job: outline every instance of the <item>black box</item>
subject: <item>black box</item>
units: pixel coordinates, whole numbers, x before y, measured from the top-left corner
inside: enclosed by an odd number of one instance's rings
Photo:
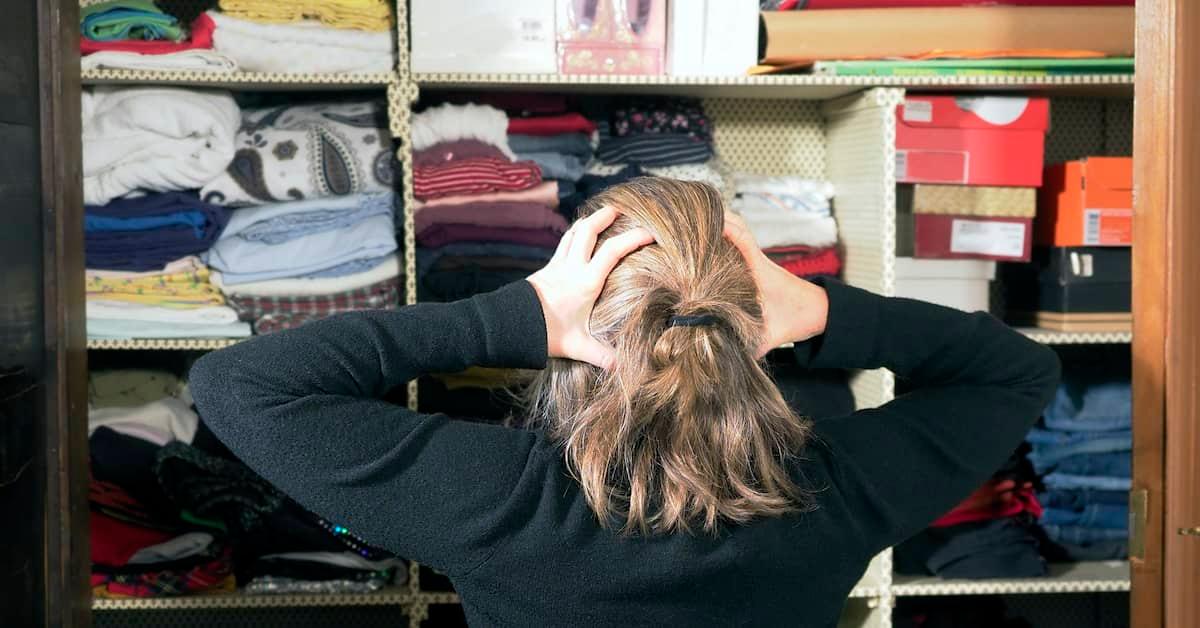
[[[1125,313],[1131,311],[1131,249],[1126,247],[1036,247],[1028,264],[1001,263],[1000,275],[1004,283],[1006,308],[1010,312],[1101,313],[1120,312]]]

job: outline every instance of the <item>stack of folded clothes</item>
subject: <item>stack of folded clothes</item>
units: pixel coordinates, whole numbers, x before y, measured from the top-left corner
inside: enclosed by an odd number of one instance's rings
[[[445,104],[417,114],[413,122],[414,173],[413,188],[418,204],[414,210],[415,236],[418,247],[418,293],[421,300],[450,301],[488,291],[525,277],[548,261],[568,223],[556,209],[559,201],[556,182],[543,182],[541,168],[533,161],[516,159],[507,141],[508,131],[513,130],[504,112],[490,106]]]
[[[232,72],[238,70],[236,62],[212,49],[215,24],[207,15],[199,15],[186,30],[175,17],[160,10],[152,0],[102,0],[98,2],[83,3],[80,8],[82,69],[118,69],[164,71]]]
[[[274,0],[220,0],[219,11],[209,11],[206,15],[216,26],[213,40],[216,51],[233,59],[242,70],[253,72],[308,73],[380,73],[393,71],[396,64],[392,3],[381,0],[312,0],[296,2],[278,2]]]
[[[1043,415],[1042,424],[1030,432],[1027,439],[1034,449],[1030,457],[1046,488],[1040,496],[1046,510],[1039,522],[1058,552],[1054,557],[1073,561],[1123,559],[1128,553],[1128,492],[1131,486],[1131,388],[1128,379],[1114,379],[1068,371],[1052,402]]]
[[[96,338],[241,337],[250,332],[209,281],[209,269],[197,258],[215,243],[230,220],[228,209],[201,201],[195,190],[220,174],[234,154],[233,143],[238,124],[238,110],[229,93],[162,88],[98,89],[83,94],[85,234],[88,334]]]
[[[214,269],[213,282],[235,307],[242,320],[252,323],[256,333],[267,333],[346,311],[396,308],[400,302],[399,266],[395,233],[396,198],[392,191],[395,162],[381,102],[286,106],[246,111],[237,151],[225,172],[201,189],[206,201],[235,207],[221,236],[202,257]]]
[[[157,453],[167,445],[190,443],[198,436],[199,420],[179,379],[168,373],[142,370],[126,371],[93,372],[90,378],[88,429],[92,479],[90,484],[92,573],[91,584],[96,597],[154,597],[230,591],[234,588],[232,548],[220,530],[187,521],[159,485],[154,470]]]
[[[291,593],[363,593],[376,591],[406,576],[401,562],[389,553],[369,545],[346,529],[307,512],[226,452],[173,441],[155,454],[154,471],[159,483],[174,505],[194,520],[205,521],[226,531],[238,549],[235,558],[237,579],[247,593],[266,594]]]
[[[193,255],[169,263],[159,270],[143,272],[102,270],[90,268],[86,271],[87,329],[89,337],[113,339],[152,338],[241,337],[250,335],[250,326],[239,321],[237,312],[228,306],[225,299],[209,279],[210,270]]]
[[[732,208],[743,217],[766,254],[777,263],[794,274],[801,277],[835,276],[840,272],[842,261],[837,247],[838,239],[837,224],[832,216],[831,201],[834,191],[831,183],[786,176],[765,176],[740,173],[734,176],[736,192]]]
[[[508,142],[518,160],[535,162],[541,168],[543,179],[557,182],[560,199],[574,193],[576,184],[584,175],[593,157],[595,124],[578,112],[572,111],[567,99],[562,96],[535,94],[494,94],[486,96],[487,103],[502,109],[508,114]]]
[[[617,175],[622,166],[635,165],[644,168],[646,174],[684,180],[705,182],[728,194],[732,185],[725,167],[715,155],[713,145],[713,127],[698,99],[675,97],[625,97],[607,103],[598,123],[599,144],[595,155],[599,162],[589,169],[589,174],[608,176]]]
[[[930,527],[896,547],[894,555],[896,571],[909,574],[972,579],[1038,577],[1047,574],[1046,563],[1041,552],[1036,520],[1044,511],[1033,491],[1034,472],[1026,456],[1029,446],[1022,444],[994,476],[960,504],[934,522]]]

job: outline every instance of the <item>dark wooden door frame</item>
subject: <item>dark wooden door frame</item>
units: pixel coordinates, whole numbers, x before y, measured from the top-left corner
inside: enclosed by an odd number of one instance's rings
[[[1132,559],[1133,588],[1131,606],[1134,627],[1200,626],[1200,537],[1180,536],[1178,529],[1200,525],[1200,400],[1196,397],[1200,370],[1200,254],[1195,243],[1200,242],[1200,75],[1200,4],[1193,0],[1138,0],[1135,101],[1134,338],[1134,489],[1148,492],[1145,557]]]

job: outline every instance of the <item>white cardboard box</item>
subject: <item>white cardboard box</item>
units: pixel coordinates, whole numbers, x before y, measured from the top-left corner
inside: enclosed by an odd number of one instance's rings
[[[916,259],[907,257],[897,257],[895,266],[896,272],[895,290],[897,296],[922,300],[969,312],[989,310],[989,283],[995,276],[996,262],[979,260]]]
[[[731,75],[744,75],[757,61],[758,43],[759,7],[757,0],[670,0],[668,5],[667,60],[668,73],[675,76],[698,75],[718,76]]]
[[[470,0],[412,0],[409,8],[411,35],[411,68],[413,72],[480,73],[556,73],[557,68],[554,0],[507,0],[501,2]]]

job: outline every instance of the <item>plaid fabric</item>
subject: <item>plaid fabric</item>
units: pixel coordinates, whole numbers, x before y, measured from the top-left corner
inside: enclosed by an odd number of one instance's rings
[[[242,320],[252,322],[256,333],[267,333],[298,326],[307,322],[345,312],[378,309],[396,309],[400,303],[400,289],[398,276],[353,290],[323,295],[281,296],[262,296],[232,295],[228,298]]]
[[[145,565],[149,570],[138,573],[106,573],[93,570],[90,582],[96,597],[136,597],[140,598],[177,596],[216,590],[234,590],[232,551],[229,546],[220,546],[215,542],[207,551],[209,559],[186,569],[167,569],[155,570],[153,565]]]

